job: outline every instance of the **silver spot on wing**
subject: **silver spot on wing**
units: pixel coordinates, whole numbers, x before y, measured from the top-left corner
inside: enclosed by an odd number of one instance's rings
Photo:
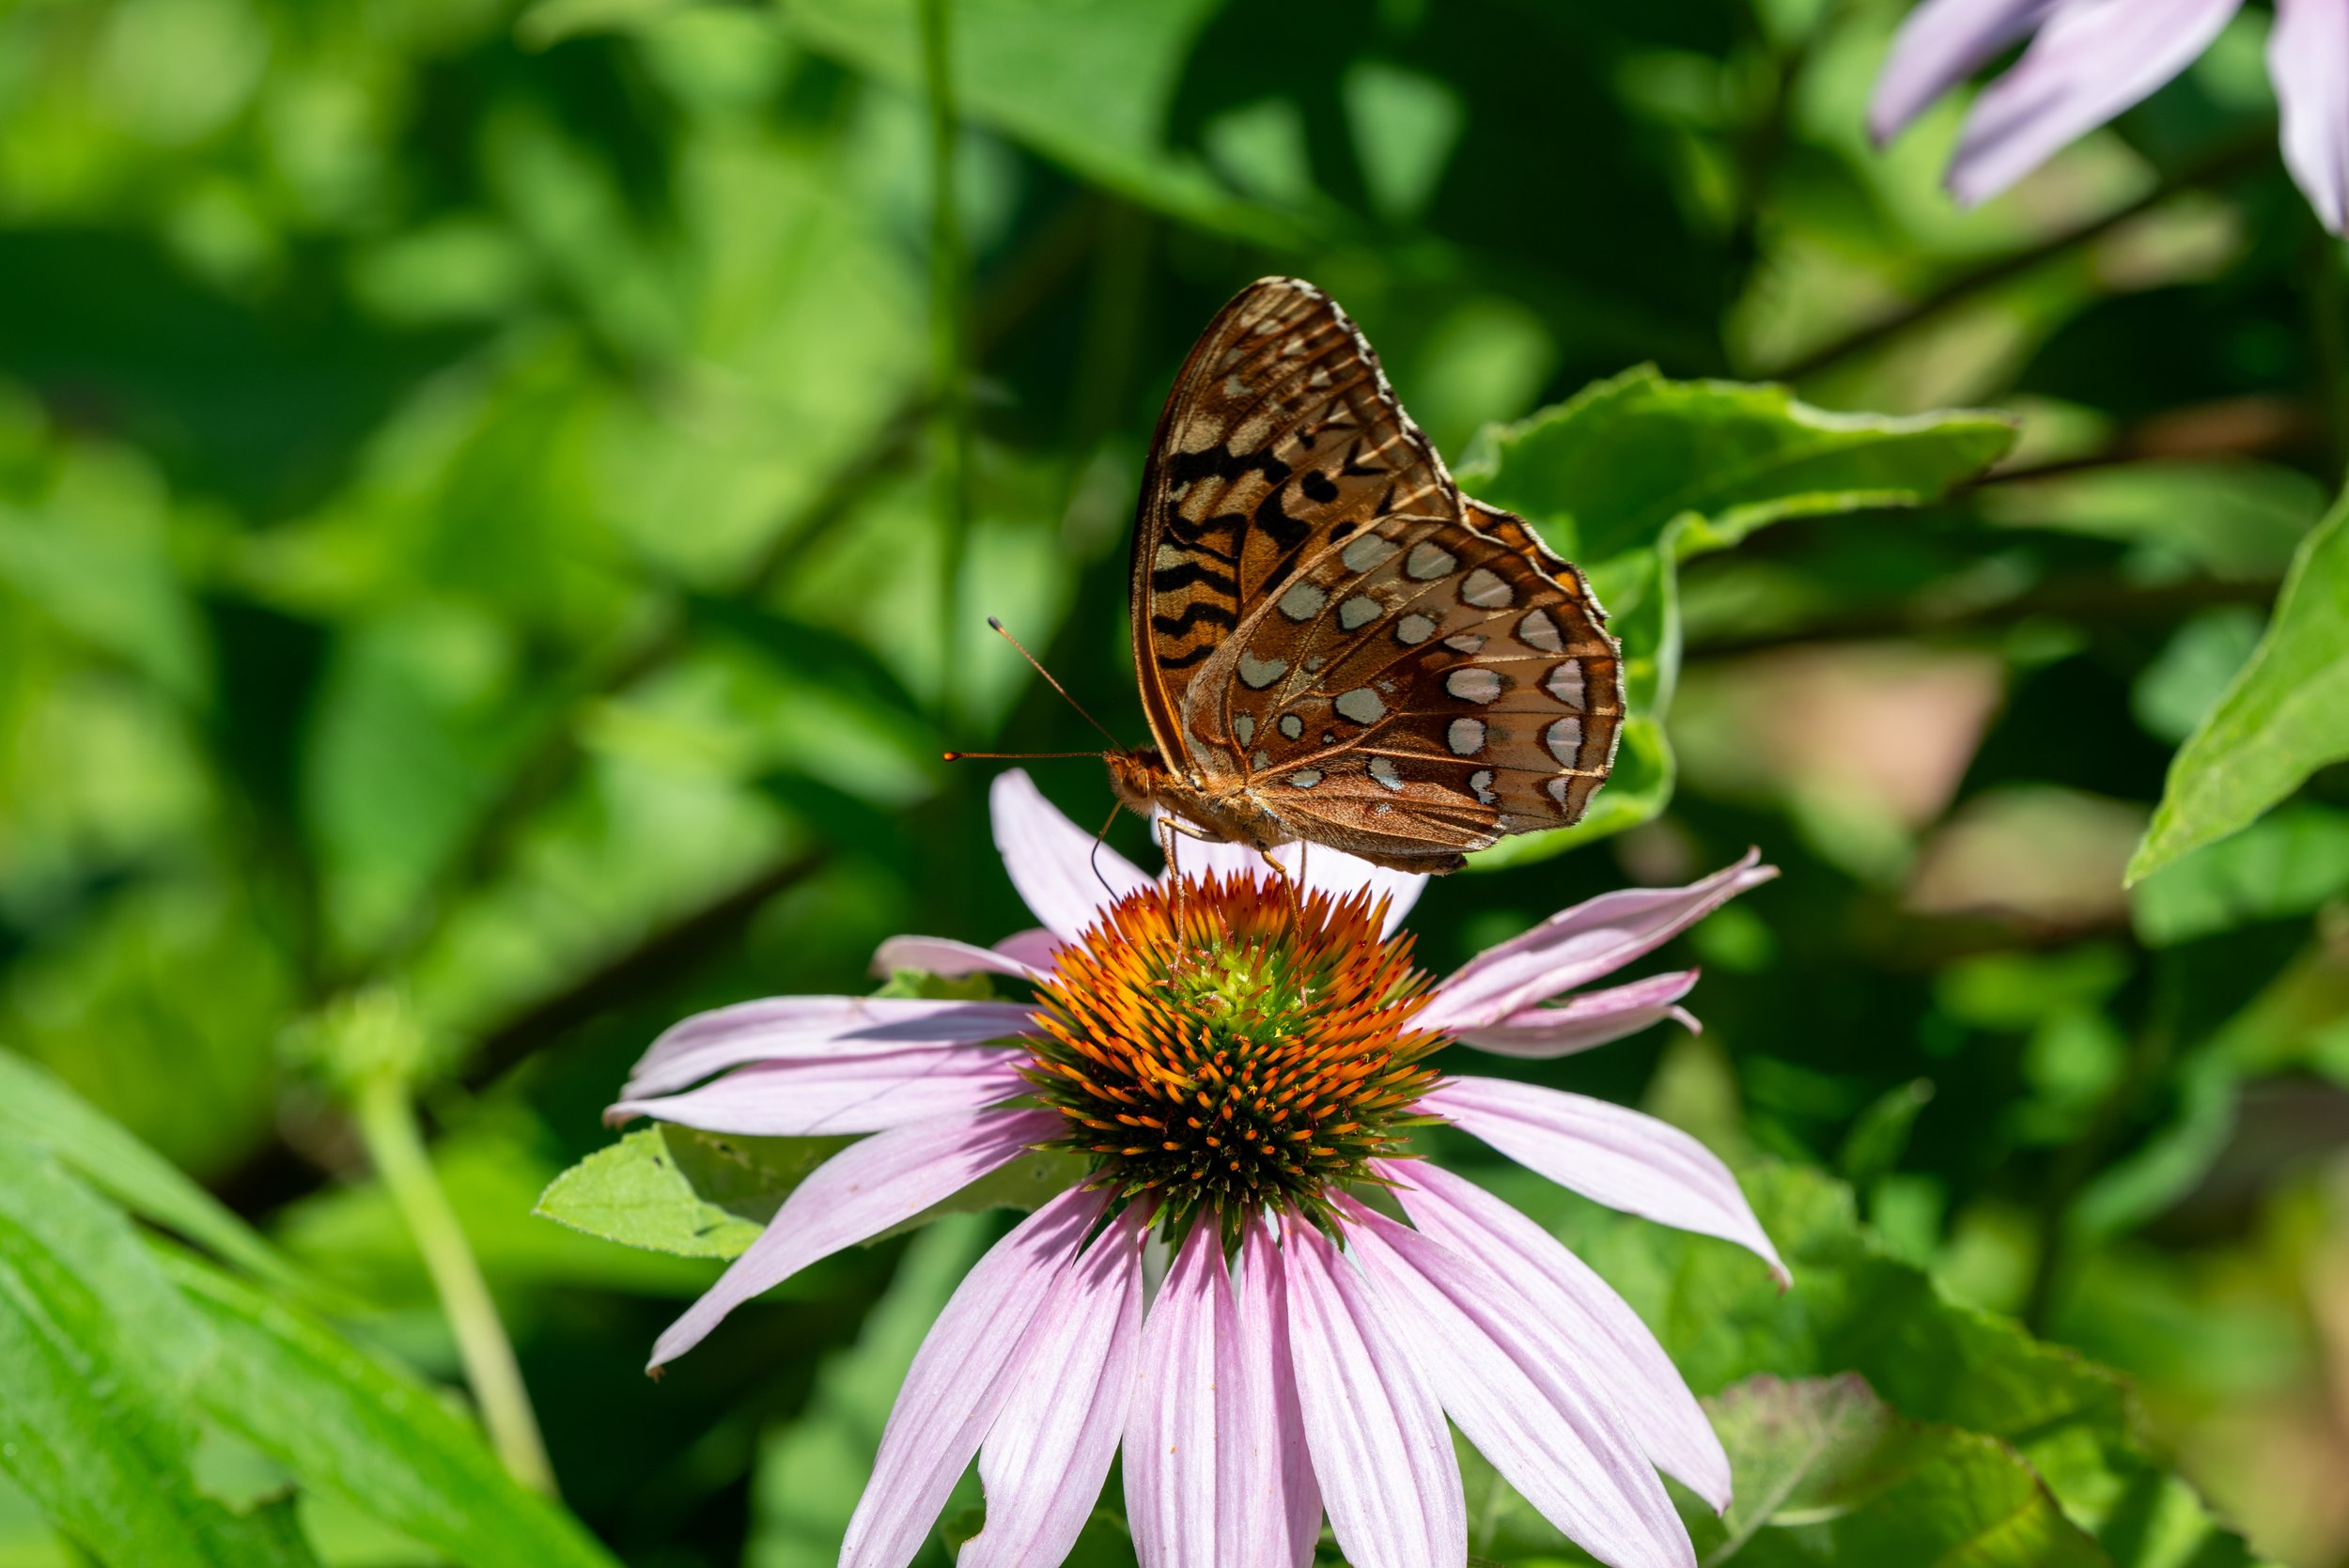
[[[1494,609],[1508,607],[1515,602],[1515,589],[1498,574],[1486,567],[1478,567],[1471,571],[1464,581],[1460,590],[1462,599],[1468,604],[1478,608]]]
[[[1482,705],[1496,701],[1502,689],[1502,678],[1496,671],[1477,666],[1462,666],[1450,671],[1445,677],[1445,690],[1455,698]]]
[[[1287,661],[1277,660],[1259,660],[1251,655],[1243,655],[1238,662],[1238,672],[1243,682],[1253,689],[1262,690],[1280,678],[1288,669]]]
[[[1328,598],[1327,592],[1314,583],[1301,582],[1290,587],[1278,601],[1281,612],[1292,620],[1301,623],[1312,619],[1320,613]]]
[[[1545,688],[1551,696],[1565,706],[1579,709],[1585,707],[1584,675],[1579,661],[1569,661],[1554,666],[1546,679]]]
[[[1457,558],[1428,540],[1414,546],[1405,564],[1405,571],[1410,578],[1421,581],[1430,581],[1446,576],[1458,567]]]

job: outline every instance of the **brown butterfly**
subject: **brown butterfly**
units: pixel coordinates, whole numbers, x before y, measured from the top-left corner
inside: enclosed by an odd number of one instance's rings
[[[1147,815],[1155,805],[1206,836],[1268,848],[1300,838],[1400,871],[1447,873],[1503,835],[1572,824],[1609,773],[1624,713],[1620,651],[1580,571],[1548,551],[1521,518],[1462,496],[1437,453],[1399,405],[1370,346],[1333,300],[1306,282],[1276,277],[1252,284],[1222,309],[1193,348],[1162,411],[1139,503],[1130,575],[1136,670],[1155,747],[1107,753],[1113,786],[1124,805]]]

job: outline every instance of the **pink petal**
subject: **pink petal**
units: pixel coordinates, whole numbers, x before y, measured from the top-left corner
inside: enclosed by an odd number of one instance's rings
[[[1038,927],[1014,933],[994,944],[994,951],[1006,958],[1039,970],[1050,970],[1062,943],[1050,931]]]
[[[622,1097],[636,1098],[674,1091],[728,1067],[769,1060],[829,1060],[860,1055],[891,1055],[912,1049],[945,1049],[1020,1037],[1031,1032],[1030,1009],[1021,1003],[805,996],[765,999],[692,1016],[665,1031],[638,1062]]]
[[[977,972],[1000,973],[1033,982],[1042,978],[1035,967],[1001,951],[948,939],[921,936],[898,936],[887,939],[877,949],[870,970],[876,976],[885,976],[903,969],[952,978]]]
[[[1363,1281],[1328,1241],[1305,1223],[1285,1226],[1282,1252],[1289,1287],[1291,1354],[1309,1452],[1340,1546],[1354,1568],[1455,1568],[1466,1560],[1467,1524],[1460,1472],[1441,1407],[1412,1359],[1392,1338]]]
[[[1010,1399],[1032,1325],[1049,1310],[1058,1313],[1074,1304],[1062,1288],[1079,1257],[1079,1250],[1105,1206],[1105,1195],[1078,1188],[1051,1200],[987,1253],[957,1288],[918,1349],[886,1424],[872,1472],[845,1535],[840,1568],[903,1568],[922,1547],[941,1506]]]
[[[650,1364],[653,1368],[675,1359],[701,1341],[730,1311],[825,1256],[909,1219],[1061,1131],[1064,1123],[1053,1111],[996,1110],[908,1125],[854,1143],[827,1160],[794,1189],[759,1236],[702,1296],[658,1339]]]
[[[1931,104],[2006,48],[2039,25],[2059,0],[1923,0],[1902,24],[1877,81],[1869,114],[1870,132],[1879,145],[1890,140]]]
[[[1011,769],[996,777],[990,794],[996,845],[1013,883],[1038,920],[1063,940],[1074,940],[1111,904],[1150,881],[1124,857],[1072,822],[1047,800],[1022,769]]]
[[[1275,846],[1269,857],[1292,877],[1297,876],[1301,862],[1305,888],[1344,897],[1367,888],[1374,900],[1382,895],[1389,899],[1382,933],[1390,936],[1400,927],[1430,879],[1425,874],[1398,873],[1328,846],[1295,842]],[[1169,870],[1195,879],[1212,874],[1226,877],[1248,877],[1262,882],[1275,879],[1276,875],[1266,864],[1266,855],[1250,846],[1177,835],[1174,840],[1175,862]]]
[[[1374,1163],[1373,1172],[1394,1183],[1397,1197],[1416,1228],[1477,1264],[1490,1279],[1507,1281],[1520,1293],[1536,1318],[1535,1340],[1570,1362],[1583,1362],[1598,1385],[1610,1391],[1649,1460],[1697,1493],[1719,1514],[1732,1498],[1731,1470],[1724,1452],[1695,1397],[1646,1325],[1595,1272],[1533,1220],[1476,1185],[1427,1161]]]
[[[1538,1086],[1477,1077],[1450,1079],[1421,1098],[1420,1109],[1446,1117],[1467,1132],[1552,1181],[1612,1208],[1743,1245],[1766,1261],[1784,1286],[1790,1278],[1726,1165],[1689,1135],[1650,1116],[1607,1102]]]
[[[699,1088],[677,1094],[623,1100],[607,1110],[605,1120],[614,1125],[639,1115],[707,1130],[765,1136],[820,1136],[880,1131],[911,1122],[973,1110],[1029,1091],[1019,1070],[1030,1058],[1025,1050],[969,1046],[952,1050],[925,1049],[831,1060],[765,1063],[741,1068]]]
[[[1060,1562],[1074,1545],[1093,1509],[1118,1447],[1139,1372],[1143,1300],[1139,1245],[1142,1215],[1129,1206],[1059,1279],[1026,1337],[1006,1401],[985,1439],[978,1465],[986,1497],[985,1529],[957,1555],[957,1568],[1014,1568]]]
[[[1291,1350],[1287,1281],[1281,1251],[1265,1222],[1252,1220],[1242,1240],[1241,1271],[1235,1287],[1241,1343],[1264,1346],[1263,1372],[1269,1380],[1270,1432],[1258,1434],[1258,1456],[1273,1494],[1268,1505],[1270,1542],[1260,1556],[1268,1568],[1307,1568],[1314,1559],[1323,1519],[1321,1498],[1307,1445]]]
[[[1481,1265],[1366,1207],[1349,1202],[1349,1246],[1377,1295],[1386,1325],[1433,1383],[1443,1407],[1467,1437],[1539,1513],[1610,1568],[1696,1568],[1693,1548],[1662,1485],[1612,1400],[1540,1345],[1543,1326],[1519,1295],[1484,1275]]]
[[[1248,1283],[1235,1291],[1216,1225],[1202,1222],[1187,1238],[1150,1312],[1137,1398],[1128,1418],[1125,1469],[1128,1516],[1143,1568],[1299,1568],[1310,1561],[1319,1525],[1318,1498],[1301,1448],[1301,1425],[1286,1369],[1276,1360],[1275,1312],[1283,1286],[1274,1248],[1252,1235]]]
[[[2349,7],[2341,0],[2277,0],[2277,18],[2269,41],[2269,69],[2281,106],[2283,153],[2288,168],[2329,231],[2349,235]]]
[[[1519,1011],[1488,1027],[1470,1031],[1459,1036],[1464,1042],[1489,1052],[1526,1059],[1550,1059],[1584,1050],[1630,1035],[1670,1017],[1695,1033],[1700,1028],[1693,1017],[1674,1004],[1691,989],[1700,973],[1694,970],[1663,974],[1607,989],[1580,993],[1560,1006],[1537,1006]]]
[[[1738,862],[1686,888],[1625,890],[1605,894],[1560,912],[1536,927],[1473,958],[1443,982],[1420,1021],[1423,1026],[1458,1033],[1501,1023],[1514,1014],[1613,970],[1662,944],[1735,895],[1776,877],[1777,868],[1758,864],[1758,850],[1750,850]]]
[[[2178,74],[2210,45],[2239,8],[2242,0],[2061,0],[2017,64],[1981,93],[1970,113],[1949,175],[1950,189],[1966,205],[1978,204],[2004,191],[2069,143],[2137,103]]]

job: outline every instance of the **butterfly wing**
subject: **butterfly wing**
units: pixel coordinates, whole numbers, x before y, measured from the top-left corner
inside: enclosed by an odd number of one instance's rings
[[[1299,280],[1273,278],[1254,283],[1225,306],[1194,345],[1162,411],[1138,505],[1130,582],[1133,644],[1143,702],[1154,739],[1170,765],[1179,769],[1206,767],[1179,721],[1194,682],[1252,606],[1333,536],[1392,511],[1459,517],[1460,500],[1439,460],[1392,396],[1371,349],[1327,294]]]
[[[1443,871],[1503,834],[1574,822],[1610,768],[1623,715],[1620,653],[1580,573],[1548,550],[1522,519],[1461,496],[1439,458],[1396,401],[1369,346],[1330,298],[1300,281],[1271,279],[1251,286],[1208,327],[1170,396],[1142,502],[1133,567],[1136,660],[1154,735],[1170,764],[1197,774],[1209,797],[1241,789],[1289,833],[1400,869]]]
[[[1203,675],[1189,724],[1203,752],[1232,759],[1254,800],[1297,835],[1403,869],[1445,870],[1507,833],[1563,826],[1577,819],[1610,768],[1623,714],[1620,654],[1579,573],[1548,553],[1520,520],[1470,503],[1486,528],[1416,516],[1383,518],[1303,562],[1279,593],[1245,618]]]

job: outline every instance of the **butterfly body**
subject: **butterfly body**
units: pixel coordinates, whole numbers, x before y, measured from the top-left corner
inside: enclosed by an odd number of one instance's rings
[[[1548,550],[1523,520],[1465,497],[1393,396],[1367,342],[1326,294],[1296,279],[1265,279],[1240,293],[1202,334],[1168,398],[1139,502],[1131,578],[1135,661],[1155,746],[1108,757],[1119,800],[1142,813],[1161,807],[1206,835],[1266,848],[1300,838],[1397,869],[1444,873],[1504,834],[1571,824],[1608,772],[1623,714],[1620,653],[1580,573]]]

